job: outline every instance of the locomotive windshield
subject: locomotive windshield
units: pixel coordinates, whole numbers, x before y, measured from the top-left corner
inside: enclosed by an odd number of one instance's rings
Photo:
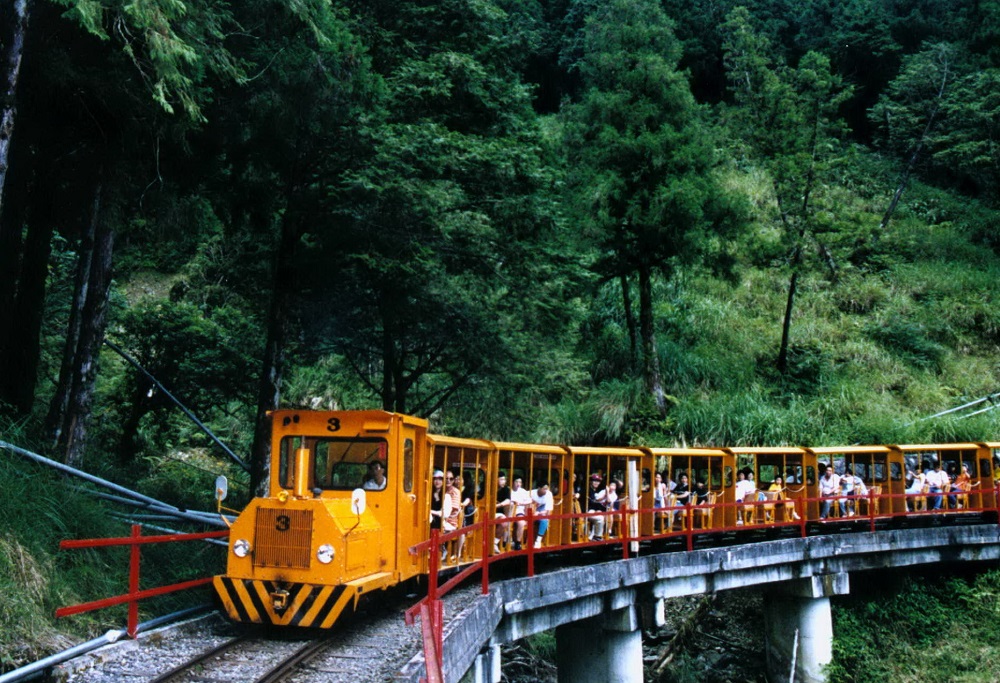
[[[388,464],[387,456],[388,448],[385,439],[372,437],[309,438],[304,445],[312,452],[312,467],[310,487],[328,490],[353,490],[359,488],[378,491],[385,488]],[[292,468],[286,466],[295,450],[303,446],[301,437],[287,437],[281,441],[282,480],[290,480]],[[291,481],[284,484],[290,486]]]

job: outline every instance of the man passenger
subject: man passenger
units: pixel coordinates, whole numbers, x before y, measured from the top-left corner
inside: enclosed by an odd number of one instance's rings
[[[832,467],[827,467],[824,472],[819,481],[819,491],[822,498],[820,518],[825,520],[829,515],[832,500],[839,491],[840,477],[835,474]]]
[[[934,465],[934,469],[927,473],[925,480],[929,488],[929,493],[938,495],[929,496],[930,508],[934,510],[941,510],[942,502],[942,496],[940,495],[948,486],[950,482],[947,475],[942,469],[942,465],[940,459]]]
[[[498,476],[495,519],[505,519],[511,516],[511,491],[509,486],[507,486],[507,478],[505,472],[500,472]],[[509,543],[509,523],[497,525],[495,530],[494,547],[494,553],[499,553],[501,544],[505,546]]]
[[[532,503],[530,492],[522,487],[522,477],[516,476],[513,481],[513,485],[511,489],[510,499],[514,506],[513,514],[516,519],[526,516],[527,509]],[[520,550],[523,543],[525,529],[528,521],[522,519],[518,519],[515,524],[515,533],[514,550]]]
[[[535,490],[531,492],[531,499],[534,506],[534,511],[535,515],[541,518],[535,525],[535,531],[534,548],[540,548],[544,537],[548,529],[549,523],[547,516],[551,514],[555,504],[553,496],[549,488],[548,482],[542,480]]]
[[[368,465],[368,472],[362,488],[368,491],[380,491],[385,489],[387,482],[384,465],[380,460],[373,460]]]

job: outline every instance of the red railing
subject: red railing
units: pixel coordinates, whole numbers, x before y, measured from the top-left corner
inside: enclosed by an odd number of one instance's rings
[[[55,617],[64,617],[127,603],[128,607],[128,619],[127,632],[130,637],[135,637],[138,626],[138,601],[144,599],[204,585],[212,581],[211,577],[192,580],[166,586],[143,590],[139,589],[140,546],[155,543],[190,541],[228,537],[229,530],[199,533],[150,536],[141,536],[141,525],[131,525],[131,537],[75,540],[65,540],[60,543],[60,549],[92,548],[99,547],[130,546],[129,573],[129,586],[128,593],[113,597],[56,609]]]
[[[440,683],[444,680],[443,663],[443,609],[441,598],[452,589],[477,572],[481,572],[481,591],[484,596],[489,593],[489,565],[498,560],[524,556],[527,563],[526,576],[535,576],[535,555],[594,546],[622,545],[622,559],[628,559],[632,543],[684,537],[687,550],[693,550],[695,536],[721,532],[798,526],[801,537],[808,537],[808,524],[849,523],[867,523],[868,529],[875,532],[876,520],[903,516],[995,512],[1000,525],[1000,484],[993,491],[993,501],[988,489],[966,492],[916,493],[876,493],[871,488],[866,495],[839,495],[812,498],[796,497],[779,500],[759,500],[647,509],[573,513],[546,515],[550,531],[558,520],[570,520],[571,529],[583,530],[583,536],[576,541],[539,548],[534,547],[535,523],[538,519],[529,508],[523,519],[526,524],[521,550],[494,552],[491,542],[499,525],[516,525],[518,517],[489,519],[443,534],[434,529],[429,539],[411,547],[408,552],[415,557],[428,552],[428,595],[405,612],[405,623],[412,625],[418,614],[421,620],[427,678],[427,683]],[[441,549],[458,538],[482,532],[481,555],[467,564],[458,563],[455,574],[439,585],[439,574],[442,569]],[[631,522],[645,516],[669,515],[670,530],[650,534],[631,535]],[[820,510],[824,502],[832,504],[835,500],[842,507],[845,501],[855,504],[855,515],[809,520],[810,503],[816,503]],[[697,510],[724,514],[723,523],[694,528]],[[756,508],[752,516],[756,521],[750,524],[730,525],[725,523],[727,509],[735,508],[735,517],[740,520],[745,507]],[[894,500],[916,501],[921,498],[929,499],[925,510],[892,510]],[[603,518],[604,536],[597,540],[586,539],[587,521]],[[799,519],[779,520],[787,503],[793,503]],[[966,507],[949,509],[950,497],[964,497],[968,503]],[[610,537],[607,530],[614,519],[619,521],[620,537]],[[673,530],[673,514],[682,515],[684,523],[681,530]],[[930,499],[941,497],[941,509],[930,509]],[[866,515],[856,514],[859,502],[867,503]],[[771,513],[771,521],[766,521],[765,509]],[[976,497],[981,505],[970,505]]]

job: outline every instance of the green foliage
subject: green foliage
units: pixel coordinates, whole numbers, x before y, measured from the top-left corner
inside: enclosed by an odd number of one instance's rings
[[[872,323],[867,326],[866,330],[870,336],[914,364],[925,367],[938,367],[945,353],[944,347],[930,340],[922,326],[899,318],[894,317],[888,320]]]
[[[105,41],[114,41],[142,76],[153,100],[170,114],[175,113],[175,103],[191,120],[204,121],[202,107],[206,98],[205,79],[207,73],[234,79],[243,77],[240,66],[223,44],[227,32],[236,28],[232,14],[224,4],[213,2],[179,2],[175,0],[148,0],[141,2],[124,2],[120,0],[54,0],[67,8],[65,16],[76,22],[89,33]]]
[[[834,659],[828,670],[831,683],[945,680],[975,682],[996,680],[1000,669],[997,664],[996,632],[998,575],[995,570],[970,578],[952,578],[936,575],[907,577],[894,585],[880,584],[879,596],[852,597],[834,605]]]

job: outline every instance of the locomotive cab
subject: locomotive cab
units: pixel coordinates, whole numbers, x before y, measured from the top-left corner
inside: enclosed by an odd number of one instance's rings
[[[329,628],[346,608],[355,608],[360,595],[396,584],[414,572],[395,530],[411,526],[418,514],[412,473],[419,449],[426,447],[426,421],[379,411],[348,412],[280,411],[272,412],[272,454],[268,494],[253,500],[232,525],[226,573],[213,581],[227,613],[234,621]]]

